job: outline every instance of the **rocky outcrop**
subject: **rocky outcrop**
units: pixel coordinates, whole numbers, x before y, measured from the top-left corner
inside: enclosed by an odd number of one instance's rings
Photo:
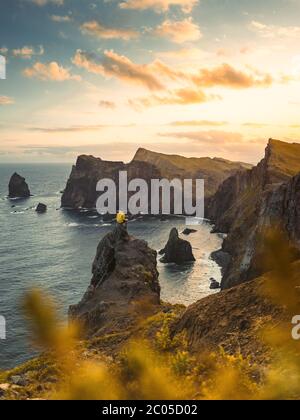
[[[220,283],[216,280],[213,278],[211,278],[210,281],[211,282],[210,287],[211,290],[215,290],[220,289]]]
[[[117,225],[113,232],[106,235],[99,244],[92,271],[93,275],[91,283],[81,302],[69,308],[69,319],[80,321],[89,335],[102,334],[106,332],[129,328],[140,317],[155,311],[160,307],[160,288],[159,284],[156,257],[156,252],[149,248],[146,242],[128,235],[126,225]]]
[[[197,232],[197,230],[188,228],[185,228],[182,233],[184,235],[189,236],[189,235]]]
[[[74,209],[87,208],[92,209],[96,208],[96,204],[99,194],[96,190],[96,186],[99,180],[107,178],[113,180],[119,190],[119,171],[127,171],[128,179],[129,183],[132,179],[141,178],[147,181],[161,177],[160,173],[153,165],[135,161],[128,164],[121,162],[102,161],[104,160],[90,156],[83,155],[78,157],[76,165],[72,167],[72,171],[63,194],[61,203],[62,207]],[[119,194],[116,195],[118,199]],[[117,202],[117,207],[119,206]]]
[[[222,251],[230,255],[230,260],[226,265],[222,282],[222,289],[226,289],[255,278],[264,272],[262,264],[258,264],[257,250],[259,246],[261,252],[261,232],[267,227],[273,226],[278,223],[282,225],[292,240],[299,241],[299,231],[298,208],[299,204],[298,183],[298,176],[296,176],[300,171],[300,145],[286,143],[271,139],[267,147],[264,159],[255,167],[248,171],[240,172],[225,181],[220,187],[208,206],[207,215],[215,224],[214,231],[228,234],[224,241]]]
[[[250,165],[232,162],[220,159],[200,158],[186,158],[179,156],[171,156],[148,151],[144,149],[139,149],[131,163],[103,161],[102,159],[84,155],[78,157],[76,165],[73,168],[65,189],[62,196],[62,207],[75,209],[84,208],[95,208],[97,199],[99,195],[96,190],[97,182],[101,179],[108,178],[113,180],[119,189],[119,171],[127,171],[128,175],[128,181],[137,178],[143,179],[147,182],[150,192],[150,183],[152,179],[161,179],[165,178],[171,180],[175,178],[184,179],[205,179],[206,185],[205,191],[207,196],[213,195],[220,184],[227,178],[243,168],[249,168]]]
[[[261,334],[264,327],[278,324],[283,319],[290,323],[289,315],[284,313],[283,308],[277,307],[266,297],[261,293],[265,278],[259,278],[230,289],[207,297],[188,307],[185,311],[172,326],[172,336],[176,336],[181,333],[185,332],[190,351],[199,354],[214,351],[221,346],[227,354],[235,355],[240,354],[245,358],[249,358],[258,365],[266,365],[270,361],[268,349],[261,339]]]
[[[45,204],[41,203],[40,202],[37,206],[35,211],[40,214],[42,214],[47,212],[47,206]]]
[[[30,197],[30,191],[25,179],[23,177],[16,173],[14,173],[11,178],[9,184],[9,198],[26,198]]]
[[[191,244],[187,241],[180,238],[177,228],[173,228],[170,233],[169,239],[164,249],[160,250],[160,255],[164,255],[163,256],[160,261],[163,263],[171,263],[182,264],[195,261],[195,257],[194,257]]]

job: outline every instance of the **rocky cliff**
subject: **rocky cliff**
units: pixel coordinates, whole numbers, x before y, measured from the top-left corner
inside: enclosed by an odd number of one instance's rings
[[[107,178],[114,180],[117,186],[119,185],[118,179],[119,171],[128,171],[128,181],[137,178],[144,179],[150,187],[150,180],[166,178],[171,180],[175,178],[184,179],[205,179],[205,192],[207,197],[215,193],[219,185],[227,178],[235,173],[239,170],[249,169],[251,165],[232,162],[220,159],[200,158],[186,158],[181,156],[160,154],[143,149],[139,149],[134,158],[130,163],[103,161],[102,159],[84,155],[78,157],[76,165],[72,169],[66,188],[62,197],[62,207],[78,209],[79,208],[95,208],[98,195],[96,191],[96,184],[100,179]]]
[[[134,161],[127,165],[122,162],[117,162],[103,161],[102,159],[91,156],[82,155],[78,157],[76,165],[73,168],[62,197],[62,207],[75,209],[84,208],[95,208],[97,199],[99,194],[96,190],[96,186],[98,181],[105,178],[112,179],[118,187],[119,183],[119,171],[127,171],[129,180],[136,178],[150,179],[160,177],[160,172],[152,165]]]
[[[222,251],[230,254],[230,261],[225,270],[221,288],[226,289],[256,277],[264,272],[261,264],[257,264],[258,259],[256,254],[261,240],[260,235],[266,227],[271,227],[278,223],[284,226],[290,238],[297,241],[299,239],[298,228],[299,223],[297,212],[299,206],[298,179],[297,175],[300,171],[300,144],[290,144],[271,139],[267,146],[264,159],[255,167],[249,171],[240,172],[226,180],[219,188],[216,194],[209,203],[207,215],[215,224],[215,231],[223,232],[228,234],[224,242]]]
[[[92,271],[93,275],[90,286],[79,304],[70,307],[69,314],[70,319],[80,321],[88,335],[100,335],[111,331],[127,329],[143,314],[151,314],[159,309],[160,301],[160,290],[157,267],[156,252],[149,248],[146,242],[132,237],[128,234],[125,226],[118,225],[113,231],[105,236],[99,244]]]

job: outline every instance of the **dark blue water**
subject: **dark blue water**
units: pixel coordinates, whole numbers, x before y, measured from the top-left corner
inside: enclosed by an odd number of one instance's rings
[[[113,228],[108,224],[103,224],[99,216],[86,213],[76,214],[60,210],[60,192],[65,186],[70,170],[70,165],[2,165],[0,172],[0,314],[6,318],[7,326],[7,340],[0,340],[0,369],[12,367],[33,356],[33,352],[28,343],[26,324],[20,310],[20,304],[25,291],[33,287],[40,287],[52,296],[61,310],[62,316],[66,316],[68,306],[79,301],[87,287],[91,277],[91,267],[99,240]],[[213,277],[220,281],[221,274],[219,267],[209,257],[210,253],[221,247],[221,237],[210,234],[211,225],[205,224],[198,227],[198,232],[190,237],[197,260],[195,264],[182,268],[175,266],[158,264],[163,299],[173,303],[190,304],[211,293],[209,289],[209,278]],[[184,227],[184,220],[176,220],[161,222],[156,219],[146,221],[140,220],[129,223],[130,233],[140,238],[146,239],[154,249],[159,250],[165,245],[171,228],[175,226],[182,231]],[[10,201],[6,199],[8,183],[11,175],[16,171],[25,177],[34,196],[27,200]],[[39,201],[48,205],[48,213],[39,216],[34,210]]]

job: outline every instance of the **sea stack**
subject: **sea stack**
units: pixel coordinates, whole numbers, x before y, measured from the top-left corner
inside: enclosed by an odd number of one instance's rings
[[[104,237],[99,243],[92,269],[93,276],[90,285],[80,303],[69,308],[69,319],[77,321],[81,324],[86,335],[98,335],[110,333],[116,330],[127,329],[136,322],[137,318],[156,312],[160,306],[160,288],[158,278],[156,251],[152,250],[145,241],[134,238],[128,234],[126,225],[117,225],[115,229]]]
[[[31,196],[30,191],[28,185],[23,177],[18,174],[19,173],[14,173],[11,178],[9,184],[9,198],[27,198]]]
[[[183,264],[189,262],[194,262],[195,260],[193,253],[191,244],[187,241],[180,238],[177,228],[173,228],[170,233],[169,239],[165,248],[160,251],[160,255],[164,255],[163,256],[160,261],[163,263],[170,263]]]

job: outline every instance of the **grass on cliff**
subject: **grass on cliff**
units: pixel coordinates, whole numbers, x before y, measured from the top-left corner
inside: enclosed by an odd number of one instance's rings
[[[81,343],[76,340],[78,330],[74,325],[70,328],[60,325],[52,302],[39,291],[33,291],[27,295],[24,306],[35,337],[35,344],[45,351],[43,356],[17,369],[0,376],[1,382],[10,381],[11,376],[17,374],[26,375],[28,382],[27,386],[20,388],[10,388],[5,398],[86,399],[102,400],[107,399],[207,399],[211,400],[226,399],[234,400],[243,399],[300,399],[300,342],[291,338],[291,323],[280,322],[275,326],[264,326],[261,332],[261,338],[272,351],[272,363],[263,371],[251,361],[243,358],[240,354],[227,355],[221,347],[214,352],[190,354],[188,342],[184,333],[173,337],[170,333],[170,326],[180,311],[165,310],[143,320],[137,330],[138,339],[131,339],[114,357],[105,355],[97,347],[97,342]],[[284,307],[291,319],[299,310],[299,273],[295,265],[291,265],[288,248],[285,240],[278,231],[274,230],[267,235],[268,251],[267,260],[271,260],[274,271],[266,276],[261,292],[273,302]],[[114,341],[119,337],[117,333],[105,339]],[[146,339],[146,331],[151,331],[151,341]]]

